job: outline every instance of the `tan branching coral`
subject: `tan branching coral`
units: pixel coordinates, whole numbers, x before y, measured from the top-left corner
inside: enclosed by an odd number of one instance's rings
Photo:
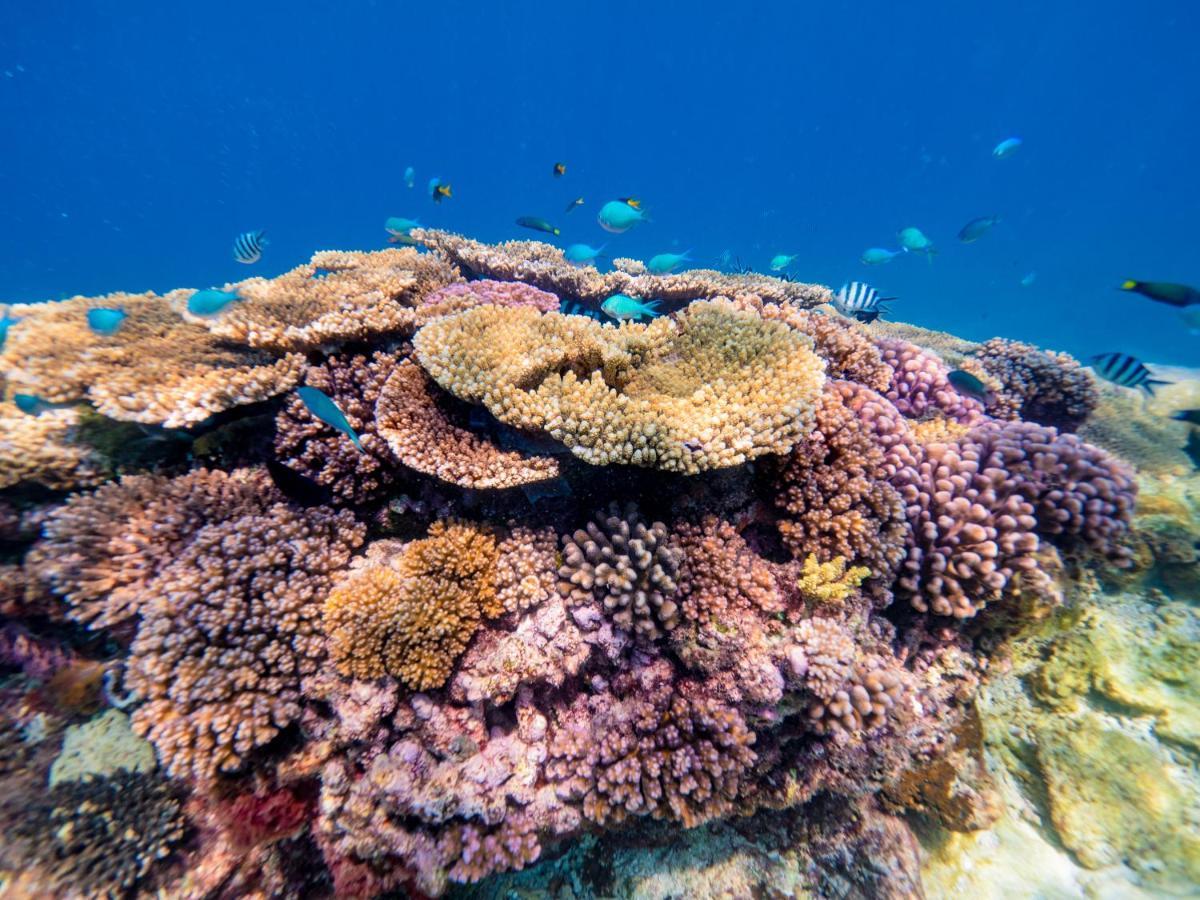
[[[479,276],[506,281],[521,281],[569,299],[599,302],[616,293],[668,301],[686,301],[703,298],[756,296],[766,301],[812,307],[831,301],[831,291],[823,286],[793,282],[758,274],[731,275],[711,270],[692,270],[670,275],[646,275],[638,265],[630,265],[602,274],[593,267],[577,267],[566,260],[561,249],[536,241],[512,241],[494,245],[485,244],[459,235],[432,229],[416,228],[411,231],[412,238],[432,250],[439,251],[465,270]]]
[[[827,562],[819,562],[815,554],[810,554],[804,561],[802,571],[797,583],[801,596],[808,601],[820,604],[837,604],[845,601],[872,572],[865,566],[848,566],[845,557],[839,556]]]
[[[411,333],[420,319],[414,307],[421,295],[459,280],[457,270],[437,254],[420,254],[411,247],[370,252],[323,251],[315,254],[309,262],[273,279],[253,278],[229,287],[241,297],[213,318],[194,319],[218,336],[253,347],[279,351],[301,351],[353,341],[362,341],[385,335]]]
[[[648,325],[626,324],[614,329],[585,318],[520,308],[483,307],[426,325],[414,338],[418,361],[444,389],[469,402],[481,403],[502,422],[525,429],[546,431],[579,457],[595,465],[621,463],[689,473],[735,465],[767,453],[784,453],[806,434],[823,379],[822,365],[804,335],[723,300],[696,302],[675,317],[658,319]]]
[[[241,767],[251,751],[266,744],[300,715],[300,680],[314,673],[326,653],[321,625],[321,600],[328,594],[333,574],[348,564],[351,552],[362,541],[363,531],[350,512],[318,508],[302,510],[280,503],[260,513],[205,524],[152,585],[152,598],[139,609],[142,617],[128,663],[124,684],[144,701],[133,715],[134,729],[154,743],[161,760],[172,773],[203,779]]]
[[[499,615],[504,610],[496,588],[497,547],[494,536],[476,526],[463,523],[436,522],[425,539],[410,543],[391,565],[370,565],[352,574],[328,594],[324,610],[324,627],[330,637],[330,654],[340,671],[358,678],[375,678],[389,673],[417,691],[442,686],[483,619]]]
[[[522,612],[547,600],[555,594],[558,544],[556,532],[550,528],[534,529],[518,525],[499,544],[496,576],[497,596],[505,612]]]
[[[554,457],[527,455],[502,449],[481,435],[455,423],[441,407],[427,375],[416,365],[406,360],[393,369],[381,391],[375,411],[376,427],[396,458],[407,467],[465,488],[481,489],[513,487],[556,478],[560,471]]]
[[[90,447],[78,441],[79,412],[73,409],[53,409],[34,416],[25,414],[6,402],[0,408],[0,489],[26,482],[36,483],[52,489],[63,490],[90,486],[102,482],[106,476],[103,461]]]
[[[714,516],[706,516],[700,524],[682,523],[673,528],[683,555],[677,580],[680,606],[686,620],[723,627],[727,624],[731,613],[740,608],[746,607],[769,613],[781,611],[783,605],[774,576],[769,566],[753,552],[731,524]]]
[[[261,512],[279,498],[263,473],[247,469],[232,473],[199,469],[174,480],[159,476],[126,476],[89,494],[76,494],[50,515],[44,527],[45,537],[29,554],[29,566],[52,590],[69,601],[71,618],[96,628],[116,626],[137,614],[153,597],[152,580],[177,557],[205,524]]]
[[[176,291],[162,297],[152,294],[116,294],[95,298],[78,297],[59,302],[14,307],[20,322],[10,327],[8,339],[0,356],[0,367],[7,371],[10,391],[34,394],[51,403],[90,399],[102,414],[118,420],[178,427],[195,424],[220,411],[265,400],[294,386],[303,374],[304,360],[300,355],[271,356],[222,342],[202,326],[184,321],[180,314],[189,291]],[[119,329],[111,335],[98,335],[87,326],[87,311],[95,307],[120,308],[127,314]]]

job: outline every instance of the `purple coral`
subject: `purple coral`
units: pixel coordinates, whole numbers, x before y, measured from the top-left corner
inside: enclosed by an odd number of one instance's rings
[[[451,284],[425,295],[420,302],[418,308],[429,311],[444,307],[449,311],[459,311],[485,304],[516,307],[521,306],[533,307],[543,312],[550,312],[559,310],[560,300],[556,295],[521,282],[507,282],[485,279],[466,282],[459,282]]]
[[[952,420],[965,424],[973,424],[982,418],[984,410],[979,400],[960,394],[948,381],[949,367],[932,352],[900,339],[881,339],[878,343],[883,360],[893,371],[892,380],[886,395],[903,415],[917,420],[935,411]]]

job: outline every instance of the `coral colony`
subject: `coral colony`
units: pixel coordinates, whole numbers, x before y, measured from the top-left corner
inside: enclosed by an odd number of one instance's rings
[[[806,828],[796,845],[876,859],[850,876],[868,896],[902,890],[915,876],[902,810],[938,811],[907,784],[939,766],[953,766],[940,806],[956,828],[989,821],[987,780],[965,764],[974,701],[996,634],[1060,602],[1063,569],[1096,560],[1123,565],[1136,488],[1130,467],[1072,434],[1098,404],[1095,386],[1072,358],[1004,340],[925,346],[832,313],[828,289],[769,277],[697,270],[658,276],[625,259],[607,274],[569,264],[557,249],[535,241],[490,245],[415,227],[416,248],[324,253],[285,275],[224,286],[240,298],[213,317],[188,313],[189,290],[19,306],[0,358],[7,388],[54,404],[33,416],[5,402],[0,420],[0,536],[10,550],[0,583],[5,661],[45,676],[100,664],[105,704],[120,707],[157,754],[158,772],[120,770],[32,791],[39,799],[6,850],[43,889],[98,894],[153,890],[361,897],[396,890],[432,896],[565,850],[578,838],[657,819],[680,828],[785,812]],[[669,315],[619,326],[560,312],[619,293],[661,301]],[[317,387],[342,410],[364,449],[310,413],[293,389]],[[11,702],[0,739],[14,759],[34,714]],[[105,336],[88,329],[87,311],[99,303],[127,311],[121,328]],[[989,387],[986,401],[959,393],[946,376],[963,366]],[[72,713],[48,704],[38,727],[60,728]]]

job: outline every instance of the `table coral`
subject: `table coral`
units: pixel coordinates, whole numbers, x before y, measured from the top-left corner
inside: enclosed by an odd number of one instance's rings
[[[832,293],[823,286],[799,283],[757,274],[732,275],[710,270],[692,270],[671,275],[652,275],[620,270],[601,274],[593,266],[580,267],[567,262],[561,249],[539,241],[511,241],[495,245],[488,245],[453,233],[417,227],[410,234],[418,243],[445,255],[465,271],[487,278],[524,282],[568,299],[599,302],[616,293],[639,297],[667,300],[690,301],[698,298],[754,296],[766,301],[810,307],[831,301]]]
[[[391,566],[371,566],[361,570],[333,589],[325,600],[324,626],[330,637],[330,651],[336,665],[345,673],[364,679],[389,673],[418,691],[442,685],[483,619],[496,616],[504,609],[496,593],[497,550],[494,537],[482,529],[466,524],[437,522],[431,527],[427,538],[409,544]]]
[[[382,389],[376,409],[376,430],[386,441],[396,459],[407,467],[464,488],[485,489],[514,487],[553,479],[559,475],[559,465],[553,457],[527,454],[501,448],[484,436],[456,423],[440,405],[434,392],[438,390],[421,369],[408,360],[393,369]]]
[[[52,409],[32,417],[5,403],[0,412],[0,489],[26,483],[38,484],[51,489],[68,490],[92,486],[103,482],[108,474],[102,457],[79,439],[80,414],[74,409]]]
[[[998,338],[994,338],[981,344],[973,352],[988,373],[999,381],[1000,391],[994,403],[989,403],[989,410],[996,414],[993,405],[1001,410],[1004,418],[1015,418],[1074,432],[1086,421],[1099,402],[1098,390],[1092,378],[1076,359],[1068,354],[1042,350],[1026,343]]]
[[[690,473],[739,464],[763,454],[785,452],[806,432],[823,377],[822,366],[805,336],[724,301],[696,302],[673,318],[660,318],[648,325],[602,326],[588,318],[539,313],[529,308],[480,307],[427,325],[413,338],[418,360],[440,386],[465,401],[483,404],[498,420],[518,428],[545,431],[591,465],[622,463]]]
[[[276,352],[302,351],[412,332],[417,324],[416,302],[426,293],[448,285],[459,278],[456,269],[439,256],[406,248],[367,252],[322,251],[314,255],[311,261],[272,279],[254,278],[228,286],[240,299],[212,318],[188,317],[220,338]]]
[[[466,282],[457,282],[427,293],[420,298],[418,308],[422,321],[428,320],[484,305],[491,305],[511,307],[531,307],[544,312],[559,311],[560,301],[556,295],[518,281],[498,281],[482,279]]]

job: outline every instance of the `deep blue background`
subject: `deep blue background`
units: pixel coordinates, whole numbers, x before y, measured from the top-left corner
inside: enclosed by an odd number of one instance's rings
[[[761,269],[775,252],[799,253],[794,274],[834,285],[860,277],[899,297],[897,317],[974,336],[1014,335],[1081,354],[1121,348],[1153,361],[1198,364],[1200,346],[1171,309],[1113,290],[1124,277],[1200,282],[1199,67],[1200,4],[1193,2],[1042,2],[692,3],[392,3],[330,3],[8,3],[0,17],[0,300],[35,300],[85,293],[208,285],[285,270],[318,249],[382,247],[384,217],[401,214],[491,240],[527,235],[511,223],[515,215],[542,215],[563,226],[563,241],[609,242],[610,253],[639,256],[688,247],[705,264],[727,248]],[[893,246],[898,228],[919,225],[942,250],[931,264],[913,256],[873,269],[857,262],[867,246]],[[643,197],[654,221],[615,238],[594,223],[598,202],[628,193]],[[261,264],[241,267],[229,255],[235,234],[266,227],[271,243]],[[975,245],[961,245],[954,235],[968,219],[993,212],[1005,220]],[[455,197],[437,208],[423,189],[435,173],[453,184]],[[1016,156],[996,161],[990,149],[1010,134],[1026,140]],[[566,217],[562,208],[579,193],[589,204]],[[417,169],[416,190],[401,183],[407,164]],[[559,158],[570,166],[563,180],[549,174]],[[1018,283],[1032,269],[1038,278],[1028,289]]]

